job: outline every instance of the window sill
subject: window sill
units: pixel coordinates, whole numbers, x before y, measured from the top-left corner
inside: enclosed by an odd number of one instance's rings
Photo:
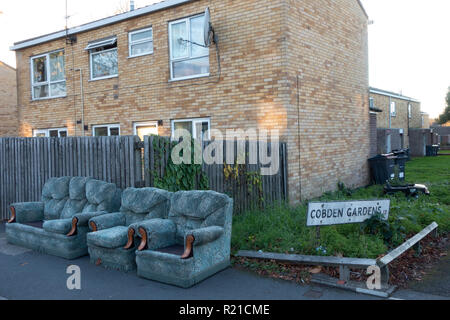
[[[67,95],[63,95],[65,96],[57,96],[53,97],[41,98],[30,99],[30,102],[35,102],[48,100],[59,99],[63,98],[67,98]]]
[[[131,59],[145,56],[149,55],[153,55],[153,52],[149,52],[151,53],[139,54],[141,55],[128,56],[127,59]]]
[[[196,79],[201,78],[206,78],[210,76],[210,73],[206,74],[204,74],[191,76],[179,78],[173,79],[169,79],[168,83],[174,82],[186,80]]]
[[[118,75],[112,75],[114,76],[109,76],[98,78],[88,80],[88,82],[91,82],[103,80],[115,78],[118,78]]]

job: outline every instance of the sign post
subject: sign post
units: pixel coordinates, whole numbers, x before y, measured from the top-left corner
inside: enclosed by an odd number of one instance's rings
[[[370,218],[376,214],[381,214],[384,220],[388,219],[390,204],[390,200],[371,200],[367,201],[351,201],[329,202],[311,202],[308,204],[307,223],[307,227],[315,226],[317,227],[329,225],[349,224],[356,223],[361,223]],[[320,232],[317,228],[316,235],[320,236]]]

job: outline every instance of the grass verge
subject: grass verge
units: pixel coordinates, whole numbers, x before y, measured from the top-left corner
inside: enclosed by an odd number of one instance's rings
[[[347,257],[376,258],[402,243],[407,238],[413,234],[418,232],[435,220],[439,225],[440,234],[447,234],[450,230],[450,157],[427,157],[414,159],[407,163],[406,174],[408,182],[425,184],[430,188],[431,196],[421,196],[417,199],[407,198],[402,194],[388,196],[383,194],[383,186],[371,186],[354,190],[349,190],[344,187],[335,192],[326,193],[322,197],[315,199],[320,201],[377,199],[387,198],[391,199],[391,207],[389,221],[391,228],[389,237],[384,233],[369,233],[358,224],[321,227],[320,239],[316,239],[316,229],[306,227],[306,219],[307,203],[292,208],[286,205],[278,206],[262,211],[257,210],[240,215],[234,217],[233,226],[232,246],[233,254],[239,250],[262,250],[268,252],[305,254],[310,255],[336,255],[341,254]]]

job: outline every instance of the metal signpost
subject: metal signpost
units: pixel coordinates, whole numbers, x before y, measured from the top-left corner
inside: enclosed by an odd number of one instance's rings
[[[369,201],[352,201],[330,202],[310,202],[308,206],[307,225],[308,227],[315,226],[321,227],[320,226],[344,224],[361,223],[367,219],[371,218],[371,217],[379,212],[386,221],[388,219],[390,204],[390,200],[371,200]]]

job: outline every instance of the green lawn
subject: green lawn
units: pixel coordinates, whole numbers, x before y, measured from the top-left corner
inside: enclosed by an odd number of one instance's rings
[[[406,174],[408,182],[420,183],[428,186],[431,192],[431,196],[420,196],[419,199],[407,198],[402,194],[387,196],[382,193],[383,186],[372,186],[355,190],[350,190],[343,188],[336,192],[326,194],[315,200],[330,201],[334,200],[387,198],[391,198],[391,208],[389,220],[389,229],[392,233],[370,232],[362,229],[360,224],[321,227],[320,240],[316,239],[316,228],[306,228],[306,215],[307,205],[303,204],[294,208],[286,206],[277,207],[263,211],[248,212],[234,217],[233,226],[232,246],[233,254],[238,250],[261,250],[269,252],[331,255],[342,254],[348,257],[375,258],[404,241],[406,237],[418,232],[433,221],[439,223],[439,231],[443,233],[450,231],[450,157],[436,157],[417,158],[407,163]]]

